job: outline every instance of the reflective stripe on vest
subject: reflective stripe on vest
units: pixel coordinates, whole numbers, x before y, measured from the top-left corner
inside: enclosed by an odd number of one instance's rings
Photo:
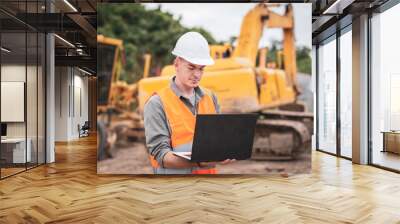
[[[171,146],[173,151],[180,152],[191,152],[196,120],[196,116],[192,114],[190,110],[172,90],[169,86],[155,93],[160,97],[171,131]],[[153,156],[150,156],[151,163],[155,173],[160,174],[215,174],[216,172],[215,168],[205,169],[201,169],[197,167],[180,169],[176,169],[164,168],[160,166]],[[215,106],[212,98],[208,91],[202,88],[204,94],[198,103],[198,109],[197,114],[215,114],[216,112]]]

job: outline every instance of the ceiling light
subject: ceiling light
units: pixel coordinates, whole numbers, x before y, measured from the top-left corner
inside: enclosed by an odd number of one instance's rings
[[[79,70],[84,73],[90,76],[93,75],[87,71],[82,69],[78,67],[78,71]]]
[[[78,48],[77,47],[76,51],[78,55],[86,55],[83,50],[84,49]]]
[[[78,12],[78,10],[69,2],[67,1],[69,0],[63,0],[65,4],[69,6],[69,8],[71,8],[74,12]]]
[[[62,41],[69,46],[73,48],[75,48],[75,45],[74,45],[60,36],[56,34],[53,35],[58,38],[58,39]]]
[[[7,53],[10,53],[12,51],[6,48],[2,47],[1,46],[1,51],[3,51]]]
[[[332,9],[334,9],[340,1],[341,0],[337,0],[332,4],[325,10],[324,11],[322,14],[326,14],[331,13]]]
[[[344,9],[346,8],[354,2],[356,0],[337,0],[327,8],[322,14],[342,14]]]

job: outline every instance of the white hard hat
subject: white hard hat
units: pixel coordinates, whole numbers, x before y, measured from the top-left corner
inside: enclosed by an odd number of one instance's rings
[[[210,65],[214,64],[214,60],[210,57],[210,52],[207,40],[198,32],[187,32],[181,36],[178,40],[172,53],[174,55],[182,58],[194,64],[199,65]]]

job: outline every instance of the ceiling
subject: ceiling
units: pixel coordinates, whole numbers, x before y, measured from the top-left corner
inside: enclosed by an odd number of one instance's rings
[[[7,45],[4,41],[3,45],[12,50],[8,57],[18,59],[17,55],[27,55],[23,50],[25,45],[25,35],[17,35],[17,33],[26,32],[51,32],[57,34],[55,41],[55,45],[56,65],[69,65],[78,66],[92,73],[96,73],[96,60],[97,54],[96,49],[97,45],[96,41],[97,31],[96,0],[47,0],[47,5],[45,0],[38,1],[12,0],[1,0],[0,5],[0,16],[1,28],[4,38],[9,38],[12,40],[7,40]],[[29,58],[29,52],[33,51],[30,44],[27,49]]]
[[[376,9],[381,6],[389,0],[311,0],[312,6],[312,30],[313,44],[319,43],[322,40],[330,36],[335,33],[337,29],[341,29],[345,27],[351,23],[353,18],[365,13],[372,12]]]
[[[55,32],[59,37],[55,38],[56,65],[70,65],[79,66],[96,74],[97,23],[96,6],[98,2],[133,2],[125,0],[47,0],[47,5],[45,0],[32,1],[20,0],[1,0],[0,5],[0,19],[2,32],[18,33],[27,30],[46,32]],[[322,39],[334,33],[339,26],[345,26],[351,23],[352,17],[359,15],[359,14],[378,7],[389,0],[315,0],[295,1],[289,2],[298,3],[312,3],[312,31],[313,43],[316,43]],[[11,38],[16,44],[8,46],[17,49],[18,45],[22,44],[18,38],[13,38],[11,35],[4,38]],[[270,0],[269,2],[288,2],[281,0]]]

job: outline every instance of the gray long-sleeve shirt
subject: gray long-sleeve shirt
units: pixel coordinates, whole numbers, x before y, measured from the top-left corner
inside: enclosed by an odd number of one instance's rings
[[[153,95],[144,106],[144,126],[145,130],[146,144],[150,154],[156,159],[159,164],[163,167],[163,159],[166,153],[173,150],[170,144],[171,134],[171,129],[169,124],[162,104],[161,99],[158,95]],[[176,77],[173,77],[170,82],[170,86],[172,90],[179,98],[190,110],[194,114],[196,114],[196,110],[199,100],[204,96],[204,92],[198,87],[195,88],[195,92],[194,96],[195,98],[194,102],[187,98],[182,95],[182,93],[177,86],[174,81]],[[219,113],[220,109],[216,96],[212,93],[212,97],[216,110],[216,112]],[[192,104],[196,101],[196,106]]]

